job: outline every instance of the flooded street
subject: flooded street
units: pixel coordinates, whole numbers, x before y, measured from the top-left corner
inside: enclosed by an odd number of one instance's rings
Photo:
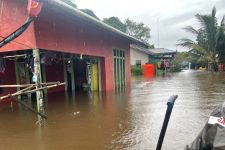
[[[167,150],[183,149],[186,145],[191,143],[198,134],[206,122],[211,111],[225,100],[225,73],[211,73],[196,71],[186,72],[168,75],[164,77],[157,77],[150,80],[146,80],[141,77],[133,77],[131,88],[127,88],[126,93],[120,93],[115,95],[114,92],[102,93],[103,94],[93,93],[78,93],[74,96],[67,96],[63,94],[59,94],[49,97],[47,112],[48,118],[44,127],[40,127],[35,124],[38,116],[25,109],[15,106],[12,110],[10,105],[0,105],[0,149],[3,150],[67,150],[82,150],[127,149],[136,150],[155,149],[159,135],[166,110],[166,102],[171,95],[177,94],[178,98],[174,106],[167,130],[162,149]]]

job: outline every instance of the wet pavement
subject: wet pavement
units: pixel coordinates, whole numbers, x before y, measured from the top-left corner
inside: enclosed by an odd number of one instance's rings
[[[123,149],[136,150],[155,149],[159,135],[166,110],[166,102],[171,95],[176,94],[179,96],[175,104],[167,130],[162,149],[168,150],[183,149],[185,145],[191,143],[200,131],[206,122],[211,111],[225,100],[225,73],[212,73],[197,71],[187,71],[175,74],[169,74],[163,77],[157,77],[153,79],[145,79],[141,77],[132,78],[132,86],[126,89],[126,92],[120,92],[114,95],[114,92],[100,93],[78,93],[74,96],[70,96],[62,94],[55,94],[48,99],[48,107],[46,111],[49,117],[44,126],[40,127],[35,124],[37,120],[37,116],[29,111],[14,104],[13,110],[9,105],[0,105],[0,150],[72,150],[96,150],[113,149],[111,150]]]

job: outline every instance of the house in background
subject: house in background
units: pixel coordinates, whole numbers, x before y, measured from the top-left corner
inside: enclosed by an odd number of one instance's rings
[[[150,60],[157,60],[164,59],[169,60],[173,59],[175,55],[177,52],[177,51],[172,50],[164,48],[156,48],[152,49],[149,49],[150,54],[149,57]]]
[[[171,50],[163,48],[158,48],[150,49],[132,44],[130,47],[131,51],[131,60],[130,62],[131,66],[143,66],[143,65],[148,63],[150,64],[154,64],[154,70],[155,74],[158,74],[158,72],[161,72],[157,70],[159,69],[162,71],[168,71],[166,70],[170,69],[171,63],[171,61],[174,57],[176,53],[176,51]],[[153,66],[148,65],[151,67]]]
[[[149,57],[151,54],[151,53],[148,49],[147,47],[143,47],[136,45],[132,44],[131,46],[130,44],[130,54],[131,58],[130,62],[131,66],[136,65],[141,65],[145,64],[149,62]]]
[[[154,63],[155,61],[164,60],[168,60],[168,61],[172,60],[177,52],[175,51],[163,48],[159,48],[149,49],[145,47],[143,47],[136,45],[132,44],[130,47],[131,53],[130,52],[131,59],[130,64],[133,65],[142,65],[148,63]]]

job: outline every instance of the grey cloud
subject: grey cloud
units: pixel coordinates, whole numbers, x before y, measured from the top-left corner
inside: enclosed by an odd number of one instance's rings
[[[171,3],[176,2],[173,5],[176,9],[171,10],[166,12],[164,11],[159,11],[150,8],[154,8],[154,2],[150,7],[149,5],[149,9],[141,12],[135,12],[133,11],[121,14],[120,10],[116,11],[103,9],[101,6],[101,11],[98,13],[104,15],[107,11],[113,14],[118,15],[119,18],[130,18],[138,22],[143,22],[148,25],[151,29],[151,36],[150,43],[154,43],[157,47],[158,35],[158,29],[159,31],[159,40],[160,47],[163,47],[172,49],[176,49],[176,45],[178,40],[182,38],[187,38],[196,39],[192,35],[186,32],[182,29],[186,26],[191,25],[195,27],[199,25],[195,17],[196,13],[206,14],[211,12],[213,6],[216,6],[217,10],[218,21],[220,21],[222,16],[225,14],[225,0],[183,0],[177,1],[171,0]],[[105,3],[102,7],[106,8]],[[115,3],[111,3],[112,5]],[[157,22],[158,19],[158,24]]]

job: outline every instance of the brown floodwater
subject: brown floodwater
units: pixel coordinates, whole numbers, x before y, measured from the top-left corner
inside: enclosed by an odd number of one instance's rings
[[[187,71],[176,74],[169,74],[165,76],[152,79],[145,79],[141,77],[132,78],[132,86],[126,89],[126,92],[122,92],[92,93],[76,93],[75,96],[69,96],[61,93],[55,94],[48,99],[48,104],[46,112],[48,117],[43,127],[36,125],[37,116],[29,111],[14,104],[13,110],[8,104],[0,104],[0,150],[105,150],[103,149],[119,150],[123,149],[136,150],[155,149],[159,135],[166,110],[166,102],[171,95],[176,94],[179,96],[174,106],[167,130],[162,149],[167,150],[183,149],[185,145],[192,142],[205,124],[211,111],[225,100],[225,73],[212,73],[197,71]]]

